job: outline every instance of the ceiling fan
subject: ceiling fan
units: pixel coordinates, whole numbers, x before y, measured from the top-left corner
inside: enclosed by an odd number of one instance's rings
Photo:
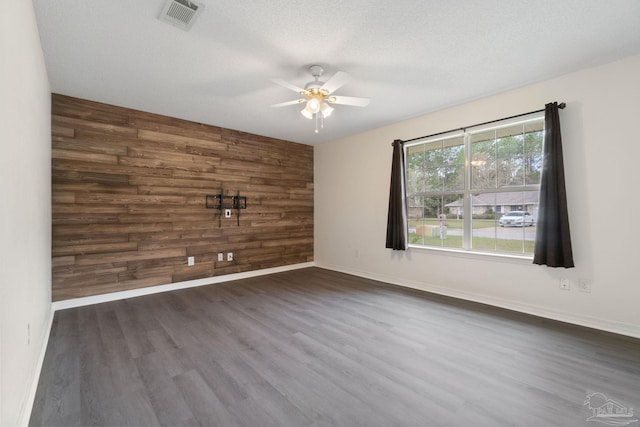
[[[308,119],[315,119],[316,123],[315,132],[319,133],[318,122],[323,128],[323,120],[331,115],[334,109],[330,104],[348,105],[352,106],[365,107],[371,101],[367,98],[340,96],[331,95],[350,80],[350,76],[348,73],[341,71],[336,72],[330,79],[325,82],[318,80],[324,74],[324,69],[318,65],[312,65],[309,68],[314,80],[306,84],[304,88],[300,88],[281,79],[272,79],[273,82],[286,88],[294,91],[301,95],[303,98],[272,105],[271,107],[281,107],[299,104],[305,104],[304,108],[301,110],[301,114]]]

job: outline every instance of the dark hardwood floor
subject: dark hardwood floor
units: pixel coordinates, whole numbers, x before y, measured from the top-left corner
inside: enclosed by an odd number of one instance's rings
[[[586,419],[593,413],[584,403],[589,394],[598,392],[621,405],[640,409],[640,341],[477,304],[459,301],[317,268],[307,269],[56,312],[30,425],[313,426],[566,426],[602,425]]]

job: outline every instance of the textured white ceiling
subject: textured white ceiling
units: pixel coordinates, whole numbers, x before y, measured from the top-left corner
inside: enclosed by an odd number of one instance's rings
[[[640,0],[450,0],[373,0],[271,1],[200,0],[206,8],[189,33],[157,20],[165,0],[34,0],[52,92],[59,93],[292,141],[314,144],[351,135],[460,103],[640,52]],[[312,79],[307,68],[314,63],[324,66],[326,79],[339,70],[350,73],[353,79],[335,94],[371,98],[369,107],[338,106],[320,133],[315,135],[313,122],[302,117],[297,106],[270,109],[269,105],[298,98],[295,93],[272,83],[271,78],[281,78],[300,87]]]

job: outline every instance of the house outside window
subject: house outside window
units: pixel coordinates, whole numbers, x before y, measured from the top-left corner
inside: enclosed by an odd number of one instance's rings
[[[508,120],[460,132],[417,141],[405,145],[406,173],[406,186],[409,222],[409,242],[411,246],[518,255],[523,256],[533,256],[540,185],[544,123],[544,114],[539,113],[512,120]]]

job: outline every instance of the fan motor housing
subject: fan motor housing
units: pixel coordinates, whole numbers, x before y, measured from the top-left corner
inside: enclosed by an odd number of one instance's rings
[[[305,85],[305,90],[318,89],[325,83],[318,80],[316,80],[310,82]]]

